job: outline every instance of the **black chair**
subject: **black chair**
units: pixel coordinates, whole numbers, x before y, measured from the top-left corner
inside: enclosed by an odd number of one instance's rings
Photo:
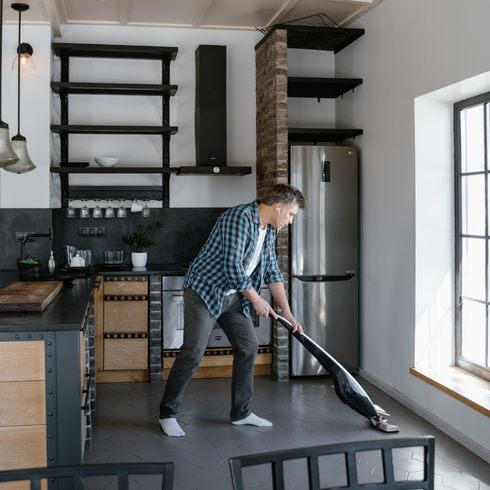
[[[164,490],[172,490],[173,486],[174,466],[174,462],[166,462],[162,463],[129,463],[107,464],[93,464],[69,466],[60,466],[40,468],[9,470],[0,472],[0,482],[26,481],[30,481],[30,490],[41,490],[41,480],[47,479],[48,482],[58,482],[61,488],[67,488],[75,490],[82,490],[86,488],[83,480],[87,477],[112,476],[117,478],[118,490],[128,490],[129,486],[128,477],[135,475],[161,475],[161,487],[153,486],[152,488]]]
[[[229,461],[233,486],[234,490],[245,490],[242,469],[246,467],[261,465],[268,465],[272,475],[273,490],[285,490],[285,482],[284,462],[292,460],[306,460],[309,490],[331,490],[343,488],[349,489],[368,490],[422,489],[434,490],[434,471],[435,441],[433,436],[425,436],[423,437],[382,439],[370,441],[352,442],[277,451],[231,458]],[[395,480],[394,473],[392,449],[412,447],[423,447],[423,479],[411,480]],[[356,452],[379,451],[381,455],[381,462],[383,481],[374,483],[359,482],[356,461]],[[341,455],[340,460],[345,462],[341,470],[345,472],[346,486],[337,485],[320,489],[320,473],[319,456]]]

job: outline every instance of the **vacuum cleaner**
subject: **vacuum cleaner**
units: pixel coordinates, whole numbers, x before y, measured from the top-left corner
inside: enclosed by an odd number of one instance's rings
[[[381,431],[390,433],[399,431],[399,427],[389,423],[385,417],[390,416],[381,407],[374,405],[369,397],[362,387],[350,373],[334,358],[307,335],[293,330],[293,326],[288,320],[278,314],[276,319],[290,331],[293,336],[308,350],[333,377],[335,391],[340,400],[361,415],[368,419],[375,428]]]

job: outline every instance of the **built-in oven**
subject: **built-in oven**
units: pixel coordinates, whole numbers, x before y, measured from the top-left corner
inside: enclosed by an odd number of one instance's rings
[[[184,305],[182,288],[184,276],[162,276],[162,313],[163,335],[163,349],[179,349],[183,343],[184,323]],[[252,310],[252,318],[259,342],[259,345],[267,346],[271,345],[271,318],[258,317]],[[223,330],[216,324],[210,336],[208,347],[230,347],[230,344]],[[263,287],[260,292],[261,296],[270,303],[270,293],[268,287]]]

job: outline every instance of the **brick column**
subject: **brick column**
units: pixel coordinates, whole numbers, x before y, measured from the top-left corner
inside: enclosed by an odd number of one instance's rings
[[[161,301],[162,291],[162,281],[160,275],[150,275],[149,280],[149,361],[150,381],[152,382],[161,380],[162,372],[162,352],[163,348],[162,339],[162,305]]]
[[[287,183],[289,179],[288,172],[288,144],[287,81],[287,31],[282,29],[275,29],[272,33],[259,42],[255,49],[256,63],[256,136],[257,154],[256,175],[257,194],[259,197],[268,186],[278,183]],[[286,328],[273,323],[273,351],[272,372],[275,379],[280,381],[289,379],[289,338]],[[280,267],[286,277],[289,272],[289,239],[287,230],[283,230],[279,234],[277,241],[276,250]],[[285,282],[286,289],[289,284]]]

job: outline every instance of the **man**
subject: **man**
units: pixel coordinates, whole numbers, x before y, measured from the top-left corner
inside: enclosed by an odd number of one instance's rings
[[[278,231],[285,226],[291,224],[299,209],[305,207],[305,199],[299,190],[287,184],[277,184],[270,188],[263,199],[229,209],[219,217],[205,244],[191,264],[184,281],[184,342],[170,372],[160,407],[160,424],[165,435],[177,437],[186,435],[175,418],[185,390],[203,356],[213,327],[217,321],[227,336],[233,349],[232,396],[230,418],[233,425],[273,426],[271,422],[252,413],[248,407],[253,391],[253,364],[259,346],[250,315],[250,305],[261,317],[276,316],[274,309],[257,293],[263,281],[267,284],[284,317],[292,323],[294,330],[303,330],[291,313],[275,253],[275,241]]]

